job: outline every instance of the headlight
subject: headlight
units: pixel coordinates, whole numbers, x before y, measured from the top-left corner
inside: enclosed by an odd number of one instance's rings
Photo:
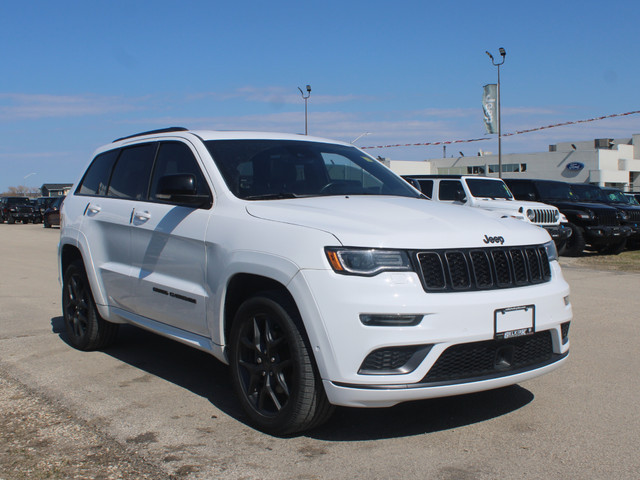
[[[336,273],[367,276],[372,276],[384,271],[410,271],[412,270],[408,255],[405,251],[374,249],[334,247],[326,247],[325,252],[330,264]]]
[[[560,217],[560,213],[557,209],[554,213],[554,220],[556,223],[559,219]]]
[[[557,260],[558,258],[557,250],[554,242],[552,241],[551,241],[543,245],[545,249],[549,261]]]
[[[619,213],[619,218],[624,221],[628,220],[628,216],[627,212],[620,210]]]
[[[528,209],[527,212],[527,218],[530,220],[528,221],[534,222],[535,218],[535,213],[532,209]]]

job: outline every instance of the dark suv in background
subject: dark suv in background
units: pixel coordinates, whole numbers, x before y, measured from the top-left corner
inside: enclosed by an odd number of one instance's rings
[[[33,214],[34,210],[28,197],[0,197],[0,223],[6,222],[9,224],[13,224],[17,221],[21,221],[26,224],[33,220]]]
[[[44,214],[47,209],[58,197],[52,196],[54,197],[40,197],[32,201],[34,209],[33,222],[36,223],[42,223]]]
[[[533,200],[554,205],[566,216],[573,231],[560,254],[568,256],[580,256],[587,245],[598,252],[615,254],[619,253],[625,248],[627,239],[631,233],[631,228],[622,224],[621,220],[623,216],[617,208],[601,203],[581,200],[572,189],[571,185],[565,182],[548,180],[524,179],[504,179],[516,198],[524,200]]]
[[[605,202],[609,205],[613,206],[623,211],[626,218],[623,219],[623,224],[631,227],[632,233],[627,242],[628,247],[638,248],[640,245],[640,205],[635,199],[626,195],[621,191],[617,189],[609,187],[598,187],[604,195]]]

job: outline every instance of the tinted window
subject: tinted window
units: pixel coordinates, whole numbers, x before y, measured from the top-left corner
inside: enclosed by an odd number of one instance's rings
[[[499,181],[483,179],[467,179],[466,182],[471,193],[474,197],[485,198],[496,198],[511,199],[512,197],[511,193],[507,187],[503,182]]]
[[[516,198],[522,200],[528,200],[533,198],[537,198],[534,186],[528,182],[523,182],[511,181],[507,180],[508,187]]]
[[[190,174],[195,176],[198,195],[210,195],[210,190],[203,174],[191,150],[186,144],[179,142],[166,142],[161,144],[158,153],[154,170],[150,193],[150,199],[154,201],[162,200],[157,198],[157,187],[159,181],[163,176],[181,174]]]
[[[419,186],[420,184],[420,188],[421,192],[430,198],[431,198],[433,194],[433,180],[418,180]]]
[[[112,169],[118,154],[119,150],[112,150],[98,155],[93,161],[89,167],[76,191],[76,194],[87,195],[93,195],[102,196],[106,195],[108,184]]]
[[[439,184],[439,190],[438,194],[440,200],[448,200],[452,201],[457,200],[461,197],[465,197],[463,198],[466,199],[463,188],[459,180],[441,180]],[[463,192],[461,194],[457,192]]]
[[[150,176],[157,144],[155,143],[149,143],[129,148],[123,149],[114,169],[108,192],[108,196],[112,197],[132,199],[146,199]]]

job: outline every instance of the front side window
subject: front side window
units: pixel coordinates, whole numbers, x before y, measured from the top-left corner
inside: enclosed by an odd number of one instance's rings
[[[403,180],[389,171],[376,160],[353,147],[324,143],[289,140],[212,140],[205,143],[226,183],[231,192],[239,198],[250,200],[291,198],[305,196],[350,195],[396,195],[416,198],[420,195]]]
[[[114,169],[107,195],[111,197],[140,200],[146,199],[150,176],[157,144],[155,143],[149,143],[127,148],[122,150]]]
[[[196,180],[197,195],[211,195],[210,190],[203,174],[191,150],[186,144],[179,142],[163,142],[160,145],[154,169],[151,185],[149,197],[151,201],[164,201],[157,196],[157,190],[160,179],[165,176],[184,174],[189,174],[194,176]]]

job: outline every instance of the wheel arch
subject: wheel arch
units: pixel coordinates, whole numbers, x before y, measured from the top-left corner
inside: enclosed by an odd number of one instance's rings
[[[294,298],[285,285],[274,279],[260,275],[248,273],[238,273],[229,279],[226,290],[223,311],[223,344],[227,345],[234,317],[240,306],[243,302],[261,292],[270,291],[274,291],[283,295],[290,301],[292,306],[296,308],[296,312],[300,317],[300,313]]]

